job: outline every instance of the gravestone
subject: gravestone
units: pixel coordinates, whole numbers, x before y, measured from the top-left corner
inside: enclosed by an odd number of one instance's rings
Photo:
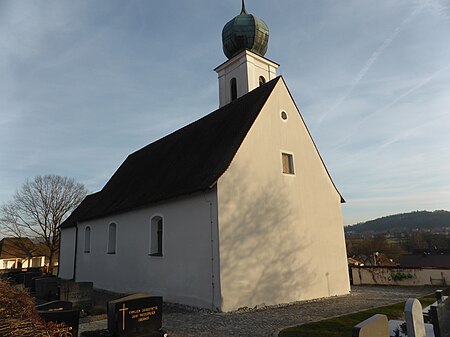
[[[57,300],[40,305],[36,306],[37,311],[50,311],[48,312],[55,311],[59,311],[72,310],[72,303],[67,301],[61,301]]]
[[[441,300],[431,306],[430,311],[430,316],[434,329],[434,333],[436,337],[450,337],[450,297],[446,297],[443,301],[441,296]]]
[[[157,297],[144,293],[139,293],[108,302],[107,308],[108,330],[114,337],[136,337],[159,336],[164,336],[164,332],[161,331],[162,323],[162,297]]]
[[[425,328],[423,316],[421,303],[417,299],[413,298],[409,298],[406,302],[404,311],[408,337],[426,337],[426,333]]]
[[[16,278],[17,276],[17,283],[20,284],[24,284],[24,280],[26,272],[24,271],[20,271],[22,272],[17,273]]]
[[[377,314],[364,321],[353,327],[352,333],[352,337],[389,337],[388,320],[386,315]]]
[[[58,290],[59,278],[52,276],[41,276],[43,277],[34,278],[33,281],[35,285],[35,297],[39,299],[46,300],[54,300],[58,299]]]
[[[27,272],[23,274],[23,283],[25,287],[26,288],[31,289],[32,287],[32,280],[37,277],[42,276],[42,272],[37,272],[33,271],[29,272],[27,270]]]
[[[436,290],[435,293],[436,300],[437,302],[441,302],[443,299],[443,290]]]
[[[14,282],[12,283],[18,284],[19,282],[19,274],[21,274],[23,273],[21,269],[10,269],[6,274],[6,278],[7,278],[9,282]]]
[[[44,278],[53,278],[56,276],[50,275],[42,274],[38,276],[37,276],[33,278],[32,277],[31,286],[31,292],[33,292],[33,294],[36,290],[36,286],[35,282],[37,279]]]
[[[89,309],[92,307],[93,287],[93,282],[83,282],[63,281],[59,286],[59,299],[64,301],[68,301],[72,302],[75,307],[82,309]]]
[[[52,322],[56,324],[58,328],[57,333],[55,337],[78,337],[79,321],[79,310],[64,310],[62,311],[38,311],[38,313],[42,319],[46,322]]]

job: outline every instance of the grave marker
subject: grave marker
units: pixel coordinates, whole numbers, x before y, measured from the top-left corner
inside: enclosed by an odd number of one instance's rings
[[[60,284],[59,289],[59,299],[72,302],[74,306],[80,308],[85,309],[89,309],[92,307],[93,287],[93,282],[81,282],[65,281]]]
[[[59,311],[72,310],[72,303],[67,301],[61,301],[57,300],[36,306],[37,311],[50,311],[48,312],[55,311]]]
[[[435,293],[436,300],[437,302],[441,302],[443,299],[443,290],[436,290]]]
[[[389,337],[388,319],[386,315],[377,314],[373,316],[353,327],[352,333],[352,337]]]
[[[54,300],[58,299],[58,290],[59,278],[52,276],[44,276],[33,279],[35,286],[35,297],[39,299],[46,300]]]
[[[27,272],[23,274],[23,283],[25,287],[26,288],[31,289],[32,287],[32,280],[37,277],[42,276],[42,272],[38,271],[39,272],[33,271],[29,272]]]
[[[156,336],[165,336],[161,330],[162,324],[162,297],[155,297],[145,293],[139,293],[108,302],[107,310],[108,324],[108,331],[115,337],[133,337]]]
[[[13,282],[17,284],[19,283],[19,274],[23,273],[21,269],[10,269],[6,274],[6,278],[11,282]]]
[[[425,328],[423,316],[421,303],[417,299],[413,298],[409,298],[406,302],[404,311],[408,337],[426,337],[426,333]]]
[[[443,300],[439,301],[431,306],[430,311],[430,316],[434,329],[434,333],[436,337],[450,337],[450,297],[448,297]]]
[[[58,328],[57,337],[78,337],[79,321],[79,310],[64,310],[62,311],[38,311],[38,313],[45,322],[52,322],[57,324]]]

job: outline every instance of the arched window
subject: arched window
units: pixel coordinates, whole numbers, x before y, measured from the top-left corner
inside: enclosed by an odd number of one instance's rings
[[[84,242],[84,252],[86,253],[90,253],[90,243],[91,233],[91,229],[88,225],[85,229]]]
[[[235,101],[233,100],[237,99],[237,82],[236,78],[232,78],[230,82],[231,94],[231,101]]]
[[[261,86],[266,83],[266,79],[262,76],[260,76],[259,79],[259,86]]]
[[[110,254],[115,254],[116,252],[116,237],[117,227],[115,223],[110,223],[108,229],[108,240],[107,253]]]
[[[160,216],[156,216],[151,219],[150,228],[150,255],[153,256],[162,256],[163,254],[163,218]]]

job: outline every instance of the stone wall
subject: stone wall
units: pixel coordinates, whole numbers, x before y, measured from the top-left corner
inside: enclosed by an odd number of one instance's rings
[[[351,271],[354,285],[390,285],[413,286],[422,286],[426,285],[439,286],[445,286],[450,284],[450,269],[418,268],[379,267],[365,267],[351,267]]]

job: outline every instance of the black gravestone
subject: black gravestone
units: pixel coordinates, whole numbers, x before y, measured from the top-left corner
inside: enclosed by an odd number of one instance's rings
[[[164,336],[164,332],[161,331],[162,323],[162,297],[157,297],[144,293],[139,293],[108,302],[107,310],[108,324],[108,331],[115,337],[136,337],[159,336]]]
[[[22,271],[19,273],[18,273],[16,277],[17,277],[17,283],[20,284],[24,284],[24,280],[26,272]]]
[[[17,284],[19,283],[19,274],[20,274],[24,273],[20,270],[22,269],[11,269],[6,273],[6,277],[9,282]]]
[[[436,337],[450,337],[450,297],[448,297],[444,300],[441,300],[434,304],[430,308],[430,316],[433,327],[434,333]]]
[[[79,321],[79,310],[64,310],[62,311],[38,311],[38,313],[45,322],[51,322],[56,324],[58,328],[57,335],[56,333],[55,337],[78,337]]]
[[[35,290],[34,292],[36,298],[44,300],[54,300],[58,299],[58,290],[59,278],[52,276],[44,276],[38,277],[33,279],[34,286]]]
[[[25,287],[31,289],[32,287],[32,280],[37,277],[42,276],[42,272],[36,272],[32,271],[34,272],[26,272],[23,276],[23,283]]]
[[[75,307],[82,309],[89,309],[92,307],[93,289],[93,282],[80,282],[66,281],[62,281],[59,287],[59,299],[72,302]]]
[[[58,301],[58,300],[39,305],[35,308],[39,311],[59,311],[72,310],[72,303],[67,301]]]
[[[41,278],[52,278],[56,276],[50,275],[43,275],[41,272],[40,275],[33,277],[31,281],[31,291],[33,294],[36,290],[35,280]]]

